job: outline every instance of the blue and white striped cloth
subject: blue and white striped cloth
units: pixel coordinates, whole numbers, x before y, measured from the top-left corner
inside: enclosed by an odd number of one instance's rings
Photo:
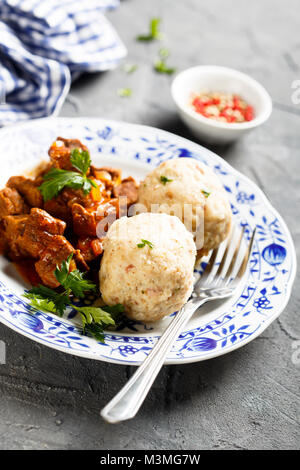
[[[105,10],[117,7],[120,0],[0,0],[0,126],[23,120],[59,114],[58,113],[69,91],[72,79],[84,71],[95,72],[114,68],[127,52],[117,34],[103,14]]]

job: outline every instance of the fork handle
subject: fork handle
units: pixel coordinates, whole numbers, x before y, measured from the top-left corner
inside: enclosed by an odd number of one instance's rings
[[[201,299],[197,298],[193,298],[182,307],[161,337],[157,342],[150,353],[144,361],[138,368],[131,378],[112,400],[102,409],[101,416],[108,422],[115,423],[129,419],[135,416],[147,395],[147,394],[164,363],[164,361],[172,345],[182,330],[184,326],[200,306],[208,300],[207,298]]]

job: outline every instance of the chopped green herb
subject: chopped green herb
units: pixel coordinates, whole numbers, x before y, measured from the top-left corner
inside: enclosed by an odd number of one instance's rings
[[[132,90],[129,88],[120,88],[122,89],[118,89],[117,92],[120,97],[130,97],[132,94]]]
[[[97,187],[97,184],[92,180],[87,177],[87,172],[91,163],[89,153],[86,151],[81,151],[77,148],[71,150],[70,162],[80,172],[63,170],[64,169],[52,168],[43,176],[44,182],[38,188],[42,194],[43,198],[45,202],[57,196],[64,187],[69,187],[75,189],[82,189],[84,194],[86,195],[92,190],[92,186]]]
[[[74,167],[80,172],[86,175],[91,164],[91,161],[90,156],[88,151],[80,150],[77,148],[75,148],[71,150],[70,162],[71,161],[73,167]]]
[[[160,58],[160,60],[156,61],[154,64],[154,70],[155,68],[156,72],[166,74],[173,74],[176,70],[175,68],[171,68],[167,66],[166,61],[170,54],[168,49],[164,48],[161,48],[159,52]]]
[[[93,335],[99,342],[104,342],[103,327],[111,325],[115,325],[115,322],[111,315],[100,307],[78,307],[73,305],[73,308],[79,312],[81,316],[84,331],[86,331]]]
[[[120,319],[121,315],[124,311],[124,307],[120,304],[113,306],[104,306],[100,308],[96,307],[80,307],[73,304],[71,300],[71,293],[78,297],[83,297],[86,291],[95,290],[96,285],[83,278],[84,274],[76,270],[69,272],[72,255],[70,255],[67,260],[62,262],[61,267],[57,266],[54,274],[57,279],[65,289],[64,293],[58,293],[52,289],[42,285],[35,287],[22,295],[31,301],[29,302],[33,307],[57,314],[62,317],[67,307],[71,307],[79,312],[81,317],[84,331],[90,333],[93,337],[99,341],[104,342],[103,327],[114,325]]]
[[[84,292],[96,290],[96,285],[88,280],[84,279],[84,274],[77,269],[69,272],[70,267],[70,263],[73,256],[72,252],[67,259],[67,260],[62,262],[61,267],[57,266],[54,272],[54,274],[59,283],[67,290],[65,291],[71,291],[76,297],[83,298],[84,296]]]
[[[128,73],[126,74],[131,74],[135,72],[138,68],[139,67],[135,64],[125,64],[123,67],[124,72]]]
[[[201,191],[204,195],[206,198],[207,198],[211,193],[204,190],[201,190]]]
[[[143,239],[141,239],[141,243],[139,243],[137,244],[138,248],[142,248],[146,246],[147,244],[148,246],[151,250],[154,246],[150,241]]]
[[[165,59],[169,57],[170,53],[168,49],[166,48],[162,48],[159,50],[159,54],[162,59]]]
[[[58,314],[60,316],[62,316],[69,302],[69,298],[64,291],[64,293],[60,294],[53,290],[42,285],[38,285],[40,286],[34,287],[24,294],[22,295],[29,299],[32,306],[36,308],[40,308],[47,311]]]
[[[170,179],[169,179],[165,176],[161,175],[160,178],[160,180],[165,186],[167,182],[171,182],[174,180]]]
[[[158,61],[154,63],[154,68],[157,73],[172,75],[176,70],[176,68],[168,67],[163,59]]]
[[[149,32],[148,34],[142,35],[137,36],[136,40],[141,41],[146,41],[161,40],[163,36],[160,31],[160,27],[161,19],[159,18],[152,18],[150,21]]]

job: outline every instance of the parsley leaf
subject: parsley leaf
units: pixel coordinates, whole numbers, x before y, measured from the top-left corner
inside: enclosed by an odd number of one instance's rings
[[[167,182],[171,182],[173,181],[172,179],[168,179],[166,176],[162,175],[160,176],[160,180],[165,186]]]
[[[96,339],[101,342],[105,342],[104,341],[103,327],[111,325],[115,325],[115,321],[110,314],[101,308],[97,307],[78,307],[73,305],[73,308],[79,312],[81,316],[83,325],[84,332],[88,332]]]
[[[109,313],[114,320],[116,324],[119,323],[123,316],[125,312],[124,306],[121,304],[117,304],[113,306],[110,306],[106,305],[101,307],[102,309],[103,310]]]
[[[201,191],[204,195],[206,198],[207,198],[211,193],[204,190],[201,190]]]
[[[117,90],[118,95],[122,97],[130,97],[132,94],[132,90],[129,88],[122,88]]]
[[[44,182],[38,188],[42,194],[43,198],[45,202],[57,196],[64,187],[70,187],[74,189],[82,189],[84,194],[87,195],[91,190],[93,186],[97,188],[97,184],[86,176],[89,167],[91,162],[89,154],[87,151],[81,151],[77,148],[72,150],[70,160],[72,164],[81,173],[56,168],[52,168],[43,176]]]
[[[84,326],[93,322],[101,324],[104,326],[110,325],[114,325],[116,323],[115,322],[109,313],[104,310],[100,307],[92,307],[88,306],[86,307],[82,307],[72,306],[82,315],[83,321],[83,326]]]
[[[42,285],[37,286],[39,287],[34,287],[27,292],[22,295],[30,300],[30,304],[36,308],[41,309],[55,313],[62,316],[69,301],[68,296],[64,293],[60,294],[53,290]]]
[[[150,241],[143,239],[141,239],[141,243],[138,243],[137,246],[138,248],[142,248],[146,246],[147,244],[151,250],[154,246]]]
[[[84,292],[89,291],[93,291],[96,289],[96,285],[88,280],[84,279],[84,274],[77,269],[69,272],[70,268],[70,263],[73,256],[72,252],[67,259],[67,260],[62,262],[60,267],[57,265],[54,274],[59,283],[68,291],[69,289],[76,297],[83,298],[84,296]]]
[[[153,18],[150,20],[150,24],[149,28],[150,30],[148,34],[144,35],[140,35],[135,38],[139,41],[144,41],[161,40],[163,36],[160,31],[160,27],[161,19],[159,18]]]
[[[73,167],[77,169],[86,176],[87,173],[91,164],[91,161],[90,156],[88,151],[84,151],[84,150],[81,151],[77,148],[75,148],[71,150],[71,154],[70,161],[71,162]]]

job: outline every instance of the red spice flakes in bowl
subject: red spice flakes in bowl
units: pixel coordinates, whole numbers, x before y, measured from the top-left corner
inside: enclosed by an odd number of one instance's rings
[[[253,120],[255,116],[253,107],[248,104],[238,95],[218,92],[206,92],[192,96],[191,103],[192,108],[198,113],[207,118],[226,123],[240,123]]]

